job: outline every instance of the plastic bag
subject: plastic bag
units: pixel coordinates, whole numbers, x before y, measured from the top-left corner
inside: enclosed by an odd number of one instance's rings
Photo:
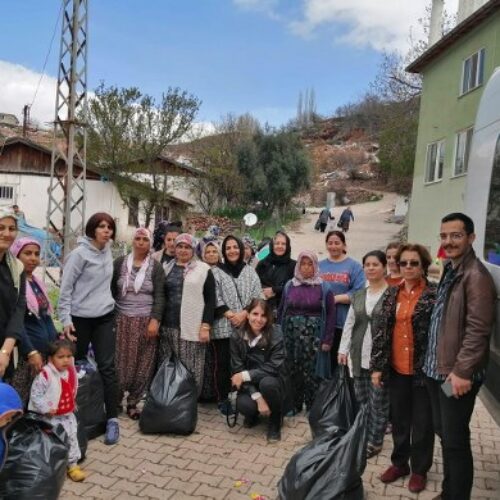
[[[0,473],[0,498],[4,500],[53,500],[57,499],[64,483],[68,462],[68,452],[67,437],[61,425],[53,427],[35,415],[28,413],[14,424],[9,434],[9,453],[3,469]]]
[[[87,439],[91,440],[105,433],[107,419],[104,404],[104,389],[101,377],[94,364],[88,361],[81,363],[77,362],[78,378],[78,388],[76,400],[76,409],[75,414],[79,423],[84,427]]]
[[[318,231],[320,228],[320,219],[318,218],[314,226],[314,229]]]
[[[342,429],[346,432],[352,425],[355,419],[357,406],[354,392],[352,379],[349,376],[349,369],[345,366],[339,365],[332,379],[324,380],[321,384],[312,405],[309,415],[309,422],[314,439],[334,427],[338,427]]]
[[[191,433],[195,430],[197,422],[197,388],[195,380],[190,371],[174,355],[172,358],[163,362],[153,380],[139,421],[139,427],[143,433],[168,433],[186,435]]]
[[[368,405],[363,405],[352,426],[347,432],[339,427],[333,427],[328,432],[317,438],[296,453],[290,460],[278,485],[279,495],[282,500],[363,500],[363,487],[361,477],[366,466],[366,452]]]

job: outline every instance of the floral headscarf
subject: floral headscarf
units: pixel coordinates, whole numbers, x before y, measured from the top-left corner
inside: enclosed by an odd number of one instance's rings
[[[294,277],[292,281],[293,286],[298,286],[306,284],[309,285],[320,285],[323,281],[319,273],[319,268],[318,259],[315,253],[311,251],[303,251],[298,255],[297,261],[294,272]],[[313,265],[314,272],[312,278],[304,278],[300,272],[300,268],[301,262],[303,258],[308,258],[312,261]]]

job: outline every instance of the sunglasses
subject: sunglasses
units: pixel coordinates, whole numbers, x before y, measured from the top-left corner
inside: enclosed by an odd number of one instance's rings
[[[399,262],[399,266],[404,268],[409,266],[413,268],[419,267],[420,266],[420,262],[417,260],[400,260]]]

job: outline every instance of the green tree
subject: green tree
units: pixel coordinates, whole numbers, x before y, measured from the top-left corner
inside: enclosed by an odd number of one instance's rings
[[[311,168],[309,158],[297,134],[292,132],[267,130],[258,132],[249,140],[242,143],[238,153],[238,167],[241,174],[245,179],[244,188],[244,194],[246,201],[251,203],[260,202],[271,212],[276,208],[282,209],[289,203],[291,199],[303,189],[309,187],[309,180]]]
[[[204,173],[203,177],[191,178],[191,191],[198,203],[205,212],[211,214],[217,209],[228,204],[236,206],[240,203],[243,191],[244,180],[238,169],[237,162],[237,156],[239,148],[242,142],[251,138],[254,133],[260,129],[258,121],[249,114],[238,116],[227,114],[218,123],[214,124],[215,131],[214,135],[193,141],[190,146],[190,155],[195,166]]]
[[[87,157],[89,164],[96,166],[108,172],[110,176],[142,183],[146,188],[139,193],[146,213],[146,224],[148,224],[156,210],[161,210],[165,207],[167,194],[167,174],[158,159],[168,145],[180,140],[190,130],[202,101],[191,94],[178,88],[168,88],[158,101],[152,96],[143,93],[136,87],[127,88],[107,87],[101,82],[89,104],[87,114],[84,118],[88,126],[87,141]],[[126,202],[137,196],[132,196],[131,183],[121,182],[118,186]]]

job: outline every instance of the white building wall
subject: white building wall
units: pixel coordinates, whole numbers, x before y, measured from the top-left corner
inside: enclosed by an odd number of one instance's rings
[[[17,203],[25,215],[27,223],[39,228],[44,228],[46,224],[48,197],[49,177],[43,176],[20,174],[0,174],[0,185],[9,185],[14,186],[14,199],[3,204],[10,205]],[[128,225],[128,215],[129,209],[123,201],[115,185],[110,182],[95,180],[86,180],[87,195],[86,214],[87,218],[95,212],[106,212],[112,215],[116,220],[118,241],[130,241],[135,228]],[[140,222],[144,223],[144,213],[139,215]],[[0,207],[2,202],[0,199]]]

